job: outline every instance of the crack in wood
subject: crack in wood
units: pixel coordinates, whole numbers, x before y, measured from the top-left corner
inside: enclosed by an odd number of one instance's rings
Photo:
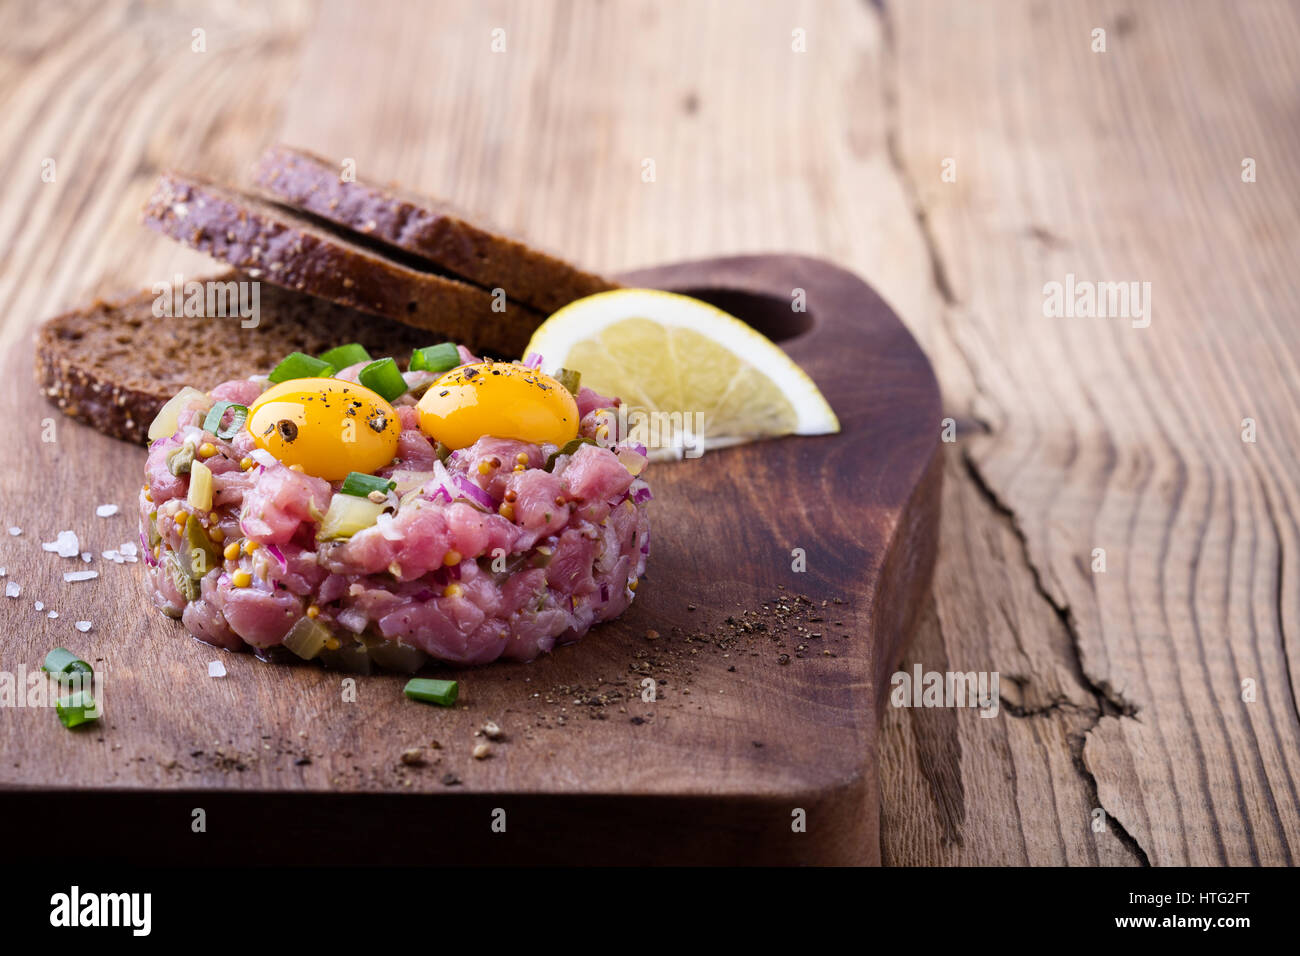
[[[979,494],[1008,524],[1021,546],[1024,563],[1031,576],[1035,590],[1059,618],[1073,651],[1073,667],[1083,687],[1093,695],[1098,705],[1094,708],[1081,708],[1066,700],[1053,700],[1046,705],[1029,708],[1002,700],[1010,715],[1017,718],[1050,717],[1071,712],[1088,714],[1093,720],[1082,733],[1068,734],[1072,761],[1088,789],[1095,806],[1102,808],[1113,827],[1118,840],[1144,867],[1152,865],[1148,853],[1122,823],[1101,804],[1097,780],[1082,758],[1087,736],[1105,716],[1135,719],[1139,709],[1125,698],[1107,680],[1093,676],[1085,668],[1078,630],[1069,606],[1057,600],[1045,586],[1040,570],[1031,557],[1028,539],[1012,508],[995,493],[964,444],[961,453],[966,470]],[[963,307],[953,285],[917,185],[904,160],[898,134],[901,128],[898,83],[897,43],[891,13],[885,0],[866,0],[880,24],[882,48],[882,101],[884,110],[886,154],[909,205],[928,258],[933,286],[941,301],[940,320],[946,336],[966,364],[978,398],[984,394],[974,359],[966,352],[952,328],[950,310]],[[970,417],[979,422],[985,432],[993,432],[992,425],[972,412]]]

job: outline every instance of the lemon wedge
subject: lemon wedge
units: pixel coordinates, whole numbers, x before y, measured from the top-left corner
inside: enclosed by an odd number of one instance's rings
[[[705,450],[789,434],[812,435],[839,432],[839,420],[812,380],[774,343],[738,319],[708,303],[683,295],[648,289],[617,289],[576,300],[550,316],[533,334],[527,352],[542,355],[546,369],[553,373],[561,367],[581,372],[581,384],[603,394],[623,398],[624,434],[648,447],[652,458],[696,457]]]

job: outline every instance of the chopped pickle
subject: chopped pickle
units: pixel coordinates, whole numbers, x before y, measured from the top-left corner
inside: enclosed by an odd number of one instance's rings
[[[383,504],[373,502],[368,499],[339,493],[334,495],[322,520],[316,539],[321,541],[350,538],[354,534],[375,524],[378,517],[384,510]]]
[[[187,386],[165,403],[150,426],[147,436],[150,442],[171,436],[176,432],[178,419],[182,410],[192,402],[201,401],[210,405],[210,399],[206,392]]]
[[[388,641],[377,638],[362,638],[370,658],[383,668],[406,673],[416,673],[428,660],[427,655],[419,649],[397,641]]]
[[[167,550],[167,569],[173,584],[187,602],[197,600],[200,592],[199,585],[186,569],[176,551]]]
[[[210,537],[196,516],[192,513],[187,516],[184,533],[186,549],[178,554],[178,561],[182,568],[190,578],[197,581],[220,562],[220,550]]]
[[[283,645],[303,660],[310,660],[316,657],[323,649],[332,636],[328,628],[316,619],[304,616],[295,623],[283,640]]]
[[[318,657],[327,668],[354,673],[365,674],[370,674],[371,659],[364,644],[357,640],[348,642],[333,650],[325,649],[319,652]]]
[[[186,443],[167,456],[167,468],[174,477],[189,473],[195,456],[194,444]]]
[[[201,461],[193,460],[190,469],[190,484],[187,496],[187,503],[193,508],[199,511],[211,511],[213,499],[213,476],[210,468]]]
[[[561,368],[554,377],[568,391],[576,398],[580,388],[581,374],[579,371]]]

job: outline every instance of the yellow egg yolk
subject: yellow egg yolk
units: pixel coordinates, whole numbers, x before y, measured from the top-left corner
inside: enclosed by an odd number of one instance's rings
[[[512,363],[496,362],[462,366],[443,375],[430,386],[418,405],[420,428],[426,434],[453,449],[463,448],[486,436],[515,439],[536,444],[547,443],[562,445],[577,436],[579,417],[576,401],[566,388],[553,378],[534,369]]]
[[[308,378],[284,381],[263,393],[250,408],[245,425],[257,445],[288,466],[298,465],[305,473],[331,481],[343,480],[352,471],[371,473],[391,462],[396,454],[401,425],[394,407],[371,389],[338,379]]]

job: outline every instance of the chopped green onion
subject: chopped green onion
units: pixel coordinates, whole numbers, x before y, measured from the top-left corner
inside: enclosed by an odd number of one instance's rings
[[[409,698],[448,707],[454,705],[457,699],[459,690],[457,682],[436,679],[422,678],[416,678],[411,680],[405,685],[403,693]]]
[[[444,372],[456,367],[460,364],[459,350],[452,342],[445,342],[440,344],[414,350],[408,367],[410,371],[425,370],[436,373]]]
[[[92,673],[93,669],[90,665],[65,648],[57,647],[48,652],[42,665],[42,671],[53,674]]]
[[[385,494],[396,487],[395,481],[368,474],[353,471],[349,473],[340,489],[340,493],[364,498],[377,491]]]
[[[387,401],[392,401],[407,391],[407,385],[394,360],[390,357],[372,362],[361,370],[358,376],[360,384],[379,394]]]
[[[576,397],[580,387],[581,373],[577,371],[564,368],[560,368],[554,377],[566,390]]]
[[[60,698],[56,699],[56,711],[59,718],[65,727],[70,729],[91,721],[98,720],[98,714],[88,715],[87,711],[97,711],[97,706],[90,692],[82,690]]]
[[[270,382],[278,383],[294,379],[331,376],[337,369],[329,363],[301,352],[293,352],[278,364],[268,377]]]
[[[232,439],[245,422],[249,410],[247,406],[228,401],[222,401],[215,404],[204,419],[203,429],[214,434],[219,438],[226,440]],[[225,429],[221,429],[221,423],[227,410],[233,410],[231,424]]]
[[[361,362],[371,362],[371,356],[365,348],[358,343],[344,344],[319,355],[319,359],[333,366],[336,370],[343,369]]]

